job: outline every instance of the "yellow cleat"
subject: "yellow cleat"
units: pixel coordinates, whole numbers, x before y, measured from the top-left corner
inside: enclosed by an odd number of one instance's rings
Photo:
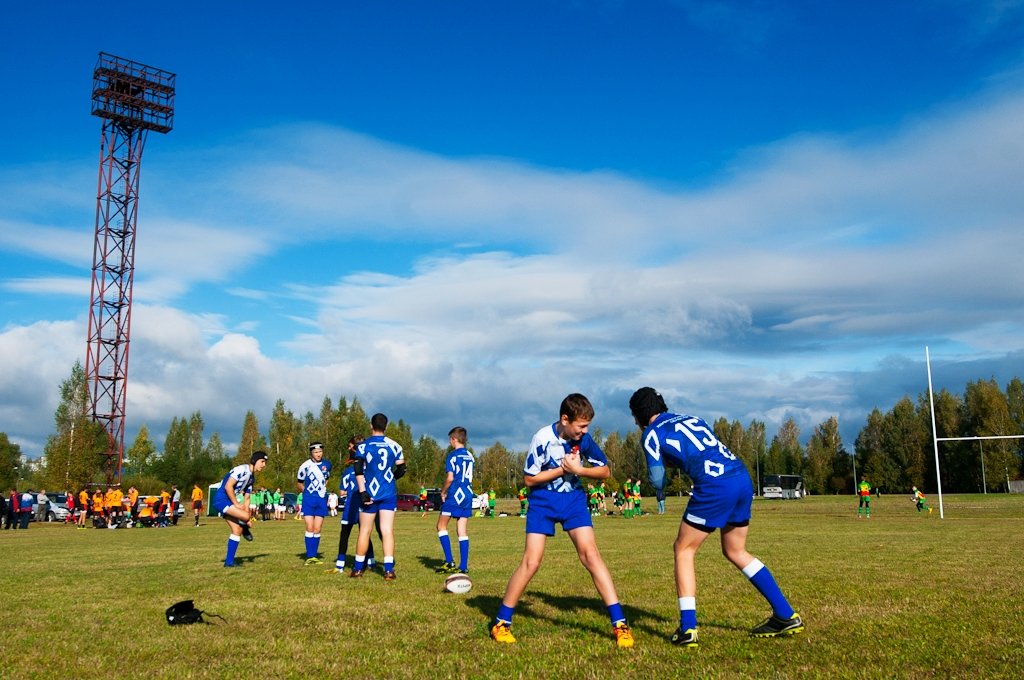
[[[620,648],[632,648],[634,645],[634,638],[628,625],[624,623],[620,623],[613,628],[616,639],[617,645]]]
[[[490,635],[494,640],[500,643],[512,644],[516,642],[516,640],[511,631],[511,627],[509,623],[502,622],[498,622],[491,628]]]

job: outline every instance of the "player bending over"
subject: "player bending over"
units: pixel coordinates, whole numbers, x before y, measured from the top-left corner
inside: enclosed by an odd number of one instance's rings
[[[492,638],[501,643],[515,643],[511,625],[515,607],[542,562],[547,537],[554,535],[556,523],[560,523],[572,542],[584,567],[588,570],[607,609],[618,647],[632,647],[634,642],[609,571],[596,545],[592,519],[587,506],[587,497],[580,481],[581,477],[600,480],[610,477],[606,456],[587,432],[595,412],[588,399],[582,394],[569,394],[562,402],[558,421],[541,429],[534,436],[525,460],[524,481],[531,490],[526,519],[526,543],[522,561],[511,576],[491,631]],[[584,459],[590,464],[586,468],[583,464]]]
[[[720,529],[723,554],[744,574],[772,607],[773,615],[753,628],[750,634],[756,637],[772,637],[797,634],[805,629],[801,618],[789,604],[766,566],[745,549],[751,514],[753,488],[746,466],[716,438],[708,424],[698,417],[670,413],[661,395],[651,387],[642,387],[631,396],[629,406],[637,425],[643,432],[641,440],[646,459],[650,483],[657,489],[664,489],[666,461],[682,469],[693,481],[693,489],[675,541],[675,574],[680,610],[680,627],[671,637],[672,644],[688,647],[697,647],[696,587],[695,556],[706,538],[716,529]]]
[[[252,491],[254,474],[264,469],[267,463],[267,454],[262,451],[255,451],[250,458],[250,463],[236,466],[225,475],[214,498],[214,507],[227,522],[231,531],[228,541],[224,567],[240,566],[235,562],[235,556],[241,536],[250,542],[253,538],[248,524],[249,508],[245,503],[239,500],[239,494],[243,498]]]

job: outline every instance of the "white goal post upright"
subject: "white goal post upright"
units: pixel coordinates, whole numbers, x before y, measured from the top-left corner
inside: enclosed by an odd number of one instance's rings
[[[936,420],[935,416],[929,348],[925,346],[928,381],[929,399],[931,415],[937,486],[937,491],[939,500],[940,518],[944,518],[938,447],[939,442],[946,441],[976,441],[1010,439],[1024,439],[1024,435],[1002,435],[955,437],[937,437]],[[982,449],[982,463],[983,487],[985,487],[984,476],[984,455]]]

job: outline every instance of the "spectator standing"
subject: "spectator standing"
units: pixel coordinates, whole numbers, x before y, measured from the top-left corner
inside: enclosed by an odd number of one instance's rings
[[[178,517],[178,512],[181,502],[181,494],[176,484],[172,485],[171,510],[171,519],[172,525],[177,525]]]
[[[47,520],[49,507],[50,502],[45,489],[41,489],[41,491],[37,494],[36,521],[42,522]]]
[[[6,520],[5,529],[17,529],[20,515],[20,496],[14,488],[11,488],[6,510]]]
[[[34,495],[31,491],[26,491],[21,495],[19,508],[20,520],[20,529],[27,529],[31,518]]]

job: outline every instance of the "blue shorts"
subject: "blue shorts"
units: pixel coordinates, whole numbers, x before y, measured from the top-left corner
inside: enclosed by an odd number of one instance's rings
[[[328,515],[326,498],[315,495],[305,495],[304,493],[301,506],[303,516],[318,517],[325,517]]]
[[[582,527],[593,527],[593,521],[586,502],[586,494],[578,489],[567,493],[545,492],[531,494],[526,519],[526,533],[541,534],[552,537],[555,533],[555,524],[560,523],[565,532]]]
[[[348,524],[359,525],[359,504],[357,495],[347,499],[341,513],[341,524],[344,525]]]
[[[233,504],[225,493],[218,492],[215,495],[213,502],[213,507],[217,510],[218,514],[223,514],[226,509],[233,506]]]
[[[388,498],[373,501],[370,505],[359,504],[359,511],[362,513],[378,513],[379,511],[386,510],[395,511],[397,508],[397,496],[393,496]]]
[[[469,499],[469,502],[461,505],[454,502],[445,501],[442,505],[441,510],[442,515],[458,518],[468,518],[472,516],[473,512],[472,510],[471,499]]]
[[[708,532],[728,526],[747,526],[750,520],[753,494],[753,486],[748,474],[739,474],[723,479],[719,478],[710,483],[703,483],[695,487],[682,519],[694,527]]]

